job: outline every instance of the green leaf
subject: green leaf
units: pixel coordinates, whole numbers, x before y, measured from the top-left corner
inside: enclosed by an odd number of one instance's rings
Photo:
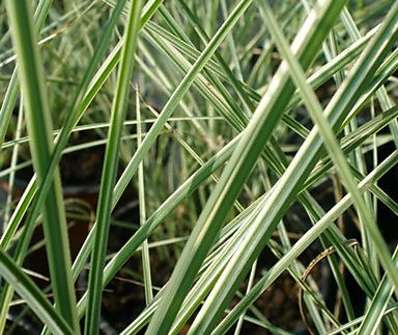
[[[315,165],[323,144],[319,136],[317,128],[314,128],[300,149],[284,174],[272,188],[270,196],[265,199],[261,205],[261,211],[253,217],[253,221],[238,250],[232,258],[210,294],[206,300],[191,329],[193,333],[205,331],[214,325],[248,270],[252,262],[267,243],[277,224],[307,177]],[[397,15],[398,5],[391,9],[382,26],[364,51],[352,70],[346,82],[340,87],[327,107],[325,113],[328,117],[329,122],[335,129],[339,127],[367,83],[367,81],[377,69],[388,49],[394,42],[398,34],[397,23]]]
[[[134,64],[134,58],[140,25],[141,12],[143,1],[138,0],[133,2],[131,6],[123,39],[123,44],[120,64],[118,70],[118,76],[116,90],[112,106],[110,126],[104,160],[99,197],[97,208],[97,224],[94,231],[94,241],[88,287],[88,310],[85,322],[85,334],[97,334],[99,330],[101,303],[103,270],[108,242],[110,220],[112,205],[112,193],[116,177],[118,165],[120,140],[122,129],[127,107],[129,84],[133,72]]]
[[[166,334],[172,324],[186,293],[190,288],[197,272],[217,236],[233,202],[244,184],[265,144],[288,102],[294,88],[288,77],[288,71],[284,68],[280,68],[264,97],[259,104],[253,116],[223,173],[218,184],[209,199],[199,218],[168,283],[159,307],[152,319],[147,331],[148,334]],[[321,42],[345,2],[334,1],[325,3],[320,12],[310,16],[299,33],[300,36],[295,43],[295,48],[304,67],[308,67],[315,56]],[[322,28],[317,26],[322,21]]]
[[[54,334],[75,334],[62,317],[56,312],[37,286],[32,281],[28,276],[24,274],[12,260],[4,252],[0,250],[0,273],[24,300],[25,299],[31,309],[33,310],[43,323],[47,325]]]
[[[52,132],[51,118],[43,80],[43,70],[36,44],[32,22],[31,10],[27,1],[6,1],[7,9],[9,14],[11,30],[16,51],[19,66],[18,70],[21,87],[24,98],[28,130],[31,137],[30,145],[36,172],[39,180],[43,180],[47,170],[47,165],[52,152],[51,130]],[[67,233],[59,173],[56,169],[50,189],[51,197],[47,197],[44,210],[44,231],[46,238],[46,245],[51,277],[51,282],[58,309],[67,322],[71,324],[74,331],[79,334],[79,327],[76,310],[76,303],[71,274],[71,262],[67,237]]]

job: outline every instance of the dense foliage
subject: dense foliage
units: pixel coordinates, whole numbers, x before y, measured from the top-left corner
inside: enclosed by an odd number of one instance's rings
[[[398,53],[398,2],[391,0],[363,1],[325,0],[280,1],[252,0],[139,0],[51,1],[7,0],[1,3],[0,70],[0,190],[0,333],[120,334],[287,334],[302,331],[323,334],[398,334],[397,288],[398,281],[395,221],[398,214],[397,193],[398,133],[397,81]]]

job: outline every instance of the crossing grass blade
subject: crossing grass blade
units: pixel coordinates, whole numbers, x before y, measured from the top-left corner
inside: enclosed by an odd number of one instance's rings
[[[391,255],[377,226],[373,215],[360,194],[352,173],[344,155],[327,120],[324,116],[322,108],[315,94],[307,83],[303,71],[289,49],[288,45],[283,36],[283,34],[278,27],[269,5],[265,2],[264,7],[264,11],[268,20],[266,23],[283,57],[289,65],[292,77],[300,91],[309,113],[318,127],[326,147],[332,160],[334,160],[336,168],[341,176],[344,184],[348,191],[351,195],[356,208],[359,213],[359,216],[363,219],[379,257],[395,287],[398,288],[398,277],[395,265],[391,259]]]
[[[189,178],[172,194],[166,199],[163,203],[147,220],[144,226],[139,229],[109,262],[106,267],[104,273],[104,286],[113,278],[130,256],[154,230],[183,200],[194,192],[196,188],[200,186],[210,174],[218,169],[230,158],[233,149],[236,145],[239,137],[232,141],[211,159],[208,161]],[[393,108],[389,117],[380,114],[379,118],[372,121],[377,127],[373,128],[369,127],[375,131],[388,124],[388,122],[398,114],[398,108]],[[370,135],[369,130],[365,130],[369,125],[363,127],[357,130],[357,135],[363,136],[362,141]],[[353,132],[346,141],[347,145],[342,146],[344,150],[348,149],[351,142],[356,137]],[[86,304],[85,297],[83,297],[79,304],[81,308]],[[318,176],[320,172],[314,171]],[[386,204],[391,203],[387,199]],[[316,178],[309,178],[314,181]],[[360,143],[359,138],[357,143]],[[370,188],[374,187],[371,184]]]
[[[103,270],[107,248],[110,222],[112,194],[118,166],[120,141],[123,123],[125,118],[127,106],[129,86],[134,67],[134,57],[136,49],[142,8],[143,2],[139,0],[132,2],[127,22],[123,39],[124,44],[121,53],[121,58],[118,70],[118,77],[115,95],[112,106],[110,126],[104,160],[98,204],[97,209],[97,223],[94,233],[94,242],[91,260],[91,267],[89,275],[88,292],[88,309],[87,316],[85,320],[85,334],[97,334],[99,330],[101,303]]]
[[[390,255],[385,245],[397,249],[390,233],[381,235],[376,224],[387,227],[391,217],[398,216],[398,202],[386,183],[397,167],[397,107],[396,102],[398,58],[398,5],[392,0],[373,2],[333,0],[265,2],[245,0],[203,2],[149,0],[145,2],[105,0],[85,1],[74,5],[62,0],[39,0],[28,25],[21,24],[24,11],[12,15],[0,15],[0,101],[0,192],[8,192],[4,204],[0,198],[0,228],[4,228],[0,237],[0,332],[18,332],[23,320],[44,326],[42,333],[79,334],[79,318],[88,335],[106,331],[103,327],[125,335],[146,332],[150,334],[209,334],[244,333],[253,329],[286,335],[292,329],[275,325],[279,321],[259,306],[272,303],[266,298],[287,275],[302,289],[306,318],[319,334],[376,334],[382,329],[397,334],[398,320],[395,270],[397,253]],[[56,284],[53,274],[57,270],[58,285],[41,290],[23,272],[31,266],[32,254],[42,248],[60,250],[65,254],[52,254],[49,265],[51,284]],[[109,313],[118,290],[108,295],[106,287],[122,281],[137,286],[118,306],[135,304],[133,316],[116,323]],[[332,252],[321,266],[321,282],[315,277],[302,281],[308,258]],[[101,162],[106,150],[102,182],[100,172],[85,179],[91,199],[81,197],[87,186],[77,186],[94,161]],[[42,224],[49,226],[46,214],[50,203],[53,217],[65,228],[51,227],[53,235],[35,241]],[[338,288],[335,307],[325,303],[324,276]],[[368,304],[362,310],[356,307],[347,279],[348,274]],[[8,1],[0,2],[3,13],[27,4]],[[89,226],[88,234],[81,247],[74,232]],[[61,235],[68,223],[73,241],[69,247]],[[32,114],[24,97],[26,90],[29,101],[41,100]],[[69,291],[61,291],[60,274],[64,270]],[[351,242],[351,230],[360,232],[359,242]],[[131,26],[133,6],[142,7]],[[126,43],[129,22],[135,36]],[[39,65],[27,74],[24,65],[33,63]],[[75,163],[87,155],[79,172]],[[25,303],[21,314],[14,318],[14,311]],[[106,240],[122,232],[123,240]],[[127,74],[134,65],[134,84]],[[18,34],[15,23],[30,34]],[[60,164],[64,186],[58,185]],[[63,260],[75,255],[73,266]],[[126,47],[137,49],[126,58]],[[36,117],[21,120],[22,113]],[[27,45],[37,45],[29,55]],[[334,193],[328,185],[335,185],[340,189]],[[74,294],[81,297],[76,307]],[[26,56],[21,64],[22,48]],[[62,195],[68,197],[63,206]]]
[[[248,176],[270,134],[274,124],[281,117],[274,111],[281,110],[287,105],[288,97],[293,91],[292,82],[288,80],[286,69],[280,69],[268,91],[259,104],[253,116],[221,177],[220,181],[211,195],[189,239],[168,283],[160,304],[159,308],[152,318],[146,334],[165,334],[171,326],[179,307],[183,300],[185,294],[189,289],[201,264],[212,245],[234,200]],[[305,23],[300,33],[300,38],[295,44],[295,51],[300,55],[300,59],[304,67],[309,66],[321,41],[336,18],[344,3],[337,1],[332,3],[327,1],[320,9],[320,13],[314,12]],[[316,25],[322,21],[322,29]]]
[[[16,53],[19,66],[19,78],[24,99],[28,129],[31,139],[30,143],[34,164],[39,180],[43,180],[52,151],[51,133],[52,129],[51,118],[43,80],[43,68],[37,48],[34,29],[33,28],[31,10],[27,1],[8,1],[7,6]],[[47,198],[44,208],[44,230],[46,237],[46,246],[50,269],[52,288],[59,311],[75,332],[79,334],[79,327],[76,310],[76,300],[72,282],[70,254],[67,237],[67,230],[59,174],[56,170],[50,189],[52,196]]]
[[[9,82],[0,110],[0,146],[3,142],[10,122],[11,115],[16,103],[18,91],[17,76],[17,71],[18,70],[14,69]],[[38,32],[42,27],[47,16],[53,0],[41,0],[38,4],[35,12],[34,19],[34,29]]]
[[[123,173],[119,179],[114,189],[114,193],[112,201],[112,206],[114,207],[137,170],[140,163],[162,129],[167,120],[175,110],[181,99],[187,91],[200,71],[205,65],[220,44],[242,14],[251,3],[242,1],[235,9],[222,27],[209,43],[197,61],[192,67],[189,72],[181,82],[167,103],[164,107],[160,116],[145,137],[142,143],[129,162]],[[92,242],[93,235],[91,233],[87,238],[81,250],[76,263],[76,269],[81,270],[89,251],[90,246]],[[78,270],[74,274],[80,273]]]
[[[25,299],[30,307],[43,322],[45,324],[49,327],[54,334],[75,334],[66,322],[52,307],[48,300],[44,296],[40,290],[18,267],[4,252],[0,251],[0,262],[1,274],[20,296]]]
[[[305,178],[315,165],[315,159],[320,151],[322,144],[315,127],[300,149],[284,174],[274,186],[269,197],[264,202],[260,213],[254,218],[250,229],[239,249],[231,260],[204,304],[192,327],[192,333],[205,332],[215,324],[220,314],[232,297],[233,293],[248,270],[252,262],[261,249],[265,246],[288,204],[287,201],[291,200]],[[341,86],[327,107],[325,112],[329,117],[329,121],[335,130],[351,107],[356,101],[356,97],[362,88],[366,85],[367,79],[377,68],[388,45],[394,42],[398,33],[397,28],[396,13],[398,6],[394,6],[390,11],[378,33],[374,36],[373,40],[363,52],[347,81]],[[374,56],[368,57],[373,52]]]
[[[318,236],[352,204],[351,195],[347,195],[323,216],[321,220],[303,235],[297,243],[293,245],[292,249],[287,253],[261,278],[257,282],[250,292],[242,299],[214,330],[211,334],[224,334],[236,321],[241,313],[263,293],[291,263],[296,258],[315,240]],[[383,176],[389,169],[393,168],[398,157],[398,152],[396,151],[387,158],[362,181],[358,185],[362,192],[371,185],[373,181],[377,180]]]

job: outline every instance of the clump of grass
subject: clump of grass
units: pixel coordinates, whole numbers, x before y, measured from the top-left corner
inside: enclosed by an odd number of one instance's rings
[[[294,330],[266,317],[257,306],[265,291],[273,289],[281,275],[287,272],[304,293],[301,308],[303,320],[296,323],[320,334],[398,332],[397,304],[394,294],[398,288],[396,243],[379,228],[385,225],[381,209],[396,218],[398,211],[396,199],[382,188],[378,181],[396,169],[398,137],[395,72],[397,68],[398,3],[386,0],[372,2],[334,0],[265,2],[248,0],[199,2],[179,0],[122,1],[104,0],[75,2],[39,0],[34,10],[27,0],[2,3],[0,57],[2,103],[0,111],[1,178],[7,187],[0,242],[0,330],[11,333],[22,324],[24,316],[14,319],[12,312],[19,298],[39,320],[42,333],[73,334],[97,334],[109,327],[122,334],[135,334],[145,329],[146,334],[214,334],[255,332],[253,327],[276,334],[286,334]],[[96,183],[95,204],[81,200],[63,201],[71,180],[61,179],[58,165],[83,152],[94,153],[99,146],[105,147],[98,175],[80,189]],[[120,324],[100,314],[107,286],[121,278],[142,286],[141,306]],[[44,277],[27,269],[26,257],[42,245],[46,248],[50,286],[43,289],[34,279]],[[337,288],[337,303],[331,305],[311,270],[327,257],[328,278]],[[92,222],[77,251],[73,249],[72,222]],[[348,274],[367,303],[359,307],[347,285]],[[118,220],[124,201],[131,207],[137,201],[137,215]],[[17,181],[31,171],[19,198],[15,194]],[[31,239],[42,224],[45,238],[36,246]],[[326,189],[331,183],[336,188],[332,193]],[[310,253],[309,263],[301,255]],[[161,272],[157,266],[168,263]],[[358,235],[353,243],[351,231]],[[315,242],[318,251],[310,251]]]

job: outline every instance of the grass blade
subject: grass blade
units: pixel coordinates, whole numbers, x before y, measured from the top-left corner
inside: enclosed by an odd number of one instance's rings
[[[271,10],[267,4],[264,4],[264,12],[268,19],[266,23],[283,57],[289,65],[292,77],[300,91],[310,114],[318,128],[327,149],[347,189],[351,195],[354,203],[359,215],[365,224],[380,259],[397,290],[398,288],[398,274],[387,246],[375,222],[375,218],[366,204],[359,191],[345,157],[326,118],[323,113],[322,108],[315,94],[307,83],[303,71],[289,49],[288,45],[278,27]]]
[[[253,287],[253,288],[233,309],[212,332],[213,335],[224,334],[247,308],[251,304],[257,299],[300,254],[335,220],[353,203],[349,194],[342,199],[332,208],[327,213],[327,214],[310,229],[295,243],[290,251],[284,255],[282,259],[275,264]],[[398,157],[398,151],[396,151],[388,157],[363,180],[358,185],[361,192],[366,191],[373,182],[381,178],[385,173],[396,165]]]
[[[0,250],[0,273],[22,298],[26,300],[28,304],[31,308],[41,320],[45,324],[49,327],[54,334],[75,334],[62,317],[56,312],[37,286],[33,283],[29,277],[23,273],[13,261],[5,253]]]
[[[11,28],[19,66],[19,77],[24,98],[28,128],[31,138],[30,144],[35,168],[39,180],[43,180],[47,169],[47,164],[51,156],[52,150],[51,130],[52,131],[50,114],[43,82],[43,71],[36,44],[32,22],[31,10],[27,1],[6,1],[11,24]],[[50,188],[52,196],[46,199],[44,211],[44,230],[46,237],[46,247],[50,267],[51,281],[58,310],[75,332],[79,334],[79,325],[77,320],[76,303],[71,274],[71,263],[67,238],[67,232],[59,174],[57,170]]]
[[[272,111],[284,109],[293,90],[292,84],[288,79],[287,70],[280,68],[274,82],[260,103],[222,175],[220,181],[211,195],[184,249],[183,253],[176,266],[161,301],[159,308],[153,317],[146,334],[166,334],[172,323],[185,295],[189,289],[200,266],[215,239],[232,204],[252,169],[264,145],[272,132],[272,128],[280,116]],[[341,9],[344,3],[339,1],[331,2],[325,1],[320,8],[321,13],[314,12],[305,23],[299,39],[295,43],[295,49],[299,54],[305,68],[309,66],[323,38]],[[316,29],[321,17],[324,25],[321,29]]]
[[[129,86],[129,82],[133,73],[134,59],[140,25],[140,18],[143,1],[137,0],[132,3],[124,36],[124,44],[122,49],[121,60],[118,71],[118,75],[117,86],[112,106],[111,119],[110,126],[104,160],[97,211],[97,223],[94,233],[94,241],[89,278],[88,291],[88,311],[85,323],[85,334],[97,334],[99,330],[101,302],[103,270],[107,248],[111,210],[112,193],[116,176],[118,164],[121,132],[126,112]]]
[[[200,332],[210,328],[216,323],[220,314],[230,300],[240,282],[249,269],[252,262],[267,243],[271,235],[296,193],[301,188],[302,184],[314,166],[322,148],[322,142],[318,134],[317,128],[314,128],[290,164],[285,173],[274,186],[269,197],[263,202],[261,211],[256,217],[242,242],[238,252],[234,255],[209,296],[197,317],[193,328],[193,332]],[[398,4],[391,9],[382,26],[362,54],[347,80],[339,89],[327,107],[325,112],[329,119],[330,123],[335,129],[339,127],[355,102],[357,97],[366,85],[368,80],[375,72],[383,58],[398,35],[398,16],[397,18]]]
[[[145,240],[142,246],[142,253],[143,273],[145,289],[145,296],[147,305],[150,304],[153,299],[153,292],[151,276],[150,256],[149,253],[148,242],[149,241]],[[144,165],[143,160],[139,166],[138,173],[139,204],[140,220],[140,225],[145,224],[146,220],[145,190],[144,187]],[[142,140],[141,117],[139,94],[137,89],[136,96],[136,103],[137,125],[137,148],[141,145]]]

